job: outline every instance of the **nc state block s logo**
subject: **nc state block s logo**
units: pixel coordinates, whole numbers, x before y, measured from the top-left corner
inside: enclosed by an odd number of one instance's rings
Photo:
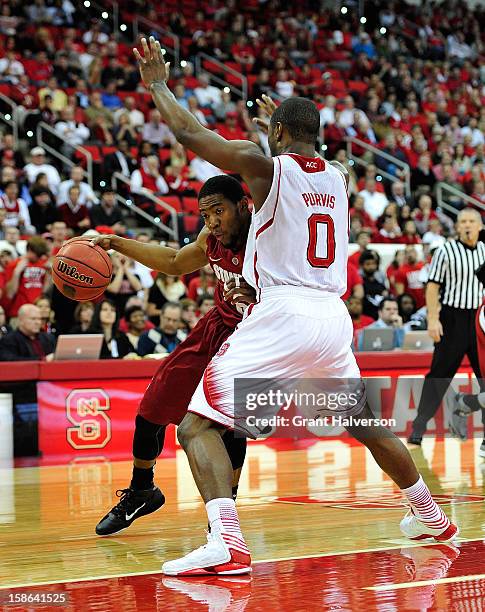
[[[104,448],[111,438],[111,420],[107,413],[110,409],[110,399],[104,389],[73,389],[66,398],[66,417],[73,426],[66,429],[67,442],[75,449],[87,449]]]

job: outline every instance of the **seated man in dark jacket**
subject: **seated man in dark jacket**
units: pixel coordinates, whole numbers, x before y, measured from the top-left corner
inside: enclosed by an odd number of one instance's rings
[[[171,302],[166,302],[161,310],[159,327],[145,332],[139,337],[137,353],[141,356],[152,354],[168,354],[173,351],[176,347],[184,338],[180,331],[181,317],[181,308],[179,304]]]
[[[40,311],[38,307],[32,304],[25,304],[18,310],[18,326],[17,330],[11,332],[0,339],[0,361],[6,361],[43,360],[50,361],[53,359],[56,341],[56,337],[49,333],[41,332],[42,323]]]

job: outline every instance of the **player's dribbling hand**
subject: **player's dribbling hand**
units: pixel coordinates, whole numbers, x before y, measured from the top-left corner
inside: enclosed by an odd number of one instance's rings
[[[253,287],[248,284],[242,277],[237,284],[236,279],[231,279],[226,283],[224,285],[224,300],[233,305],[240,304],[250,304],[256,302],[256,293]]]
[[[428,322],[428,326],[427,330],[428,334],[433,340],[435,342],[439,342],[443,334],[443,330],[441,322],[438,320],[432,320]]]
[[[138,63],[140,74],[144,83],[148,89],[153,82],[167,82],[169,75],[170,63],[166,63],[163,56],[160,43],[152,35],[149,39],[150,47],[145,37],[141,39],[141,44],[143,52],[143,57],[138,50],[134,47],[133,52]]]
[[[105,250],[109,250],[112,248],[111,244],[111,240],[117,237],[114,235],[110,235],[104,234],[102,235],[96,236],[92,238],[91,239],[92,244],[97,245],[104,249]]]

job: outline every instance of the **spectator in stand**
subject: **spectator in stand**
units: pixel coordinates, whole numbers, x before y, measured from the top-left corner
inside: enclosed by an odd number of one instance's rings
[[[52,237],[52,241],[51,256],[56,255],[68,237],[68,229],[66,223],[63,221],[55,221],[50,228],[50,232]]]
[[[114,124],[113,115],[111,111],[103,105],[102,96],[100,92],[93,92],[90,97],[90,106],[86,108],[85,113],[89,127],[92,128],[96,125],[96,121],[99,117],[103,117],[108,130],[112,128]]]
[[[422,238],[423,244],[433,244],[437,246],[441,246],[446,240],[443,234],[443,227],[438,218],[429,220],[428,225],[429,230],[425,232]]]
[[[105,91],[103,92],[101,97],[102,101],[104,107],[110,109],[117,109],[121,108],[122,104],[120,97],[116,93],[117,89],[117,85],[116,81],[110,81],[105,87]]]
[[[147,305],[147,313],[151,322],[158,326],[160,321],[160,317],[162,306],[168,302],[177,302],[185,297],[187,291],[186,287],[179,277],[171,276],[159,272],[156,277],[154,283],[149,291]]]
[[[115,192],[109,188],[105,188],[101,196],[101,200],[99,205],[93,206],[90,210],[91,227],[95,228],[99,226],[108,226],[113,234],[124,235],[126,231],[121,210],[116,201]]]
[[[73,230],[77,234],[79,234],[91,227],[91,224],[89,216],[89,211],[86,205],[80,203],[80,188],[76,185],[72,185],[68,191],[68,195],[64,203],[60,204],[58,208],[59,219],[65,223],[68,228]]]
[[[8,49],[4,57],[0,59],[0,82],[15,84],[19,82],[20,76],[24,74],[24,66],[17,60],[15,51]]]
[[[359,248],[356,252],[349,256],[349,260],[355,267],[359,268],[359,259],[361,254],[366,251],[369,244],[371,240],[371,233],[367,230],[362,230],[357,233],[356,240],[357,245],[358,244]]]
[[[56,79],[59,86],[63,89],[71,88],[75,86],[77,81],[82,77],[82,73],[81,69],[69,63],[67,55],[62,53],[58,53],[55,61],[53,75]]]
[[[124,316],[127,326],[127,330],[126,334],[128,339],[133,347],[135,352],[138,353],[138,346],[141,335],[145,332],[146,322],[146,316],[142,307],[138,306],[131,306],[125,310]]]
[[[241,129],[238,123],[238,112],[231,112],[226,114],[226,119],[224,124],[218,127],[218,132],[221,136],[227,140],[244,140],[246,136],[245,132]]]
[[[406,205],[411,205],[411,198],[405,195],[405,184],[401,181],[394,181],[391,185],[391,200],[395,202],[400,208]]]
[[[167,302],[161,309],[159,326],[156,328],[142,334],[140,337],[138,345],[138,352],[140,356],[144,356],[153,354],[162,355],[171,353],[183,339],[183,335],[180,330],[181,318],[181,308],[179,304],[171,302]]]
[[[279,70],[277,74],[277,79],[275,84],[275,88],[276,92],[280,97],[284,98],[293,97],[296,83],[290,78],[287,70]]]
[[[0,304],[0,341],[5,336],[12,331],[12,328],[7,324],[6,313],[4,308]],[[1,298],[1,287],[0,289],[0,300]]]
[[[139,277],[135,272],[133,268],[133,261],[126,257],[114,251],[111,255],[113,267],[113,274],[111,282],[108,286],[105,294],[116,306],[118,313],[122,314],[124,312],[126,303],[129,298],[136,295],[143,295],[143,286]]]
[[[101,73],[101,83],[103,88],[107,89],[112,82],[114,84],[115,90],[122,87],[124,85],[125,77],[125,72],[119,62],[117,57],[115,56],[108,59],[108,65],[104,67]],[[106,106],[110,106],[109,105],[105,103]]]
[[[41,331],[42,325],[41,314],[38,307],[27,302],[18,309],[18,326],[16,330],[7,334],[0,339],[0,361],[53,361],[56,339],[52,334]]]
[[[118,330],[119,321],[115,304],[110,300],[105,298],[96,305],[89,333],[103,333],[103,341],[100,355],[100,359],[119,359],[130,358],[134,352],[134,349],[126,335]]]
[[[58,171],[53,165],[46,163],[45,154],[46,156],[45,150],[41,147],[35,147],[30,151],[31,158],[31,162],[24,167],[24,171],[30,184],[32,184],[40,173],[44,173],[47,177],[49,188],[55,195],[61,182],[61,179]]]
[[[376,191],[381,193],[385,193],[385,189],[382,181],[382,177],[378,173],[377,168],[374,164],[370,164],[366,166],[364,176],[358,180],[357,184],[357,188],[360,192],[365,188],[367,180],[375,180],[376,184]]]
[[[150,113],[150,120],[143,126],[142,135],[143,140],[148,142],[152,145],[155,145],[159,147],[171,146],[175,141],[174,136],[166,124],[161,121],[161,114],[157,109],[153,109]]]
[[[61,120],[55,124],[55,129],[64,142],[62,149],[66,156],[71,157],[73,148],[77,146],[83,145],[90,135],[89,129],[82,123],[75,121],[74,114],[74,109],[71,107],[66,107],[61,113]]]
[[[396,272],[395,281],[395,292],[397,296],[401,295],[405,293],[412,295],[416,302],[417,308],[421,308],[425,303],[424,293],[425,289],[422,279],[421,271],[424,266],[423,262],[418,260],[416,248],[411,245],[405,247],[404,258],[404,262]]]
[[[209,123],[205,115],[199,107],[197,99],[195,96],[190,96],[188,99],[188,109],[201,124],[206,127],[210,124]]]
[[[403,227],[402,234],[400,239],[400,243],[405,244],[420,244],[421,240],[417,232],[416,223],[411,219],[409,219],[404,222]]]
[[[208,264],[200,270],[199,276],[192,278],[188,284],[187,293],[187,297],[196,302],[200,295],[205,294],[213,295],[216,284],[216,279],[213,271],[210,265]]]
[[[119,116],[119,120],[113,131],[114,136],[117,141],[123,140],[128,142],[129,147],[133,147],[137,145],[138,139],[138,135],[135,129],[131,124],[128,112],[124,112]]]
[[[34,236],[28,240],[25,255],[9,263],[5,270],[6,292],[6,296],[9,301],[8,313],[10,317],[16,317],[21,306],[25,304],[31,304],[43,293],[48,293],[51,286],[51,279],[49,263],[47,258],[48,248],[46,241],[42,237]]]
[[[116,172],[121,174],[130,180],[132,174],[137,168],[137,162],[135,157],[131,153],[127,140],[119,140],[116,151],[105,156],[104,161],[104,171],[106,178],[110,180],[112,175]]]
[[[52,105],[51,107],[54,112],[58,113],[65,110],[67,106],[67,95],[58,85],[57,79],[54,77],[50,77],[47,83],[47,86],[42,88],[38,92],[39,101],[41,105],[46,95],[52,97]]]
[[[369,121],[368,120],[365,114],[362,110],[356,109],[355,105],[355,101],[351,95],[347,95],[344,100],[344,108],[340,114],[338,118],[338,123],[341,128],[345,129],[350,127],[355,124],[358,118],[364,119],[365,121]]]
[[[6,224],[5,226],[5,221],[7,214],[5,208],[0,207],[0,240],[4,240],[5,234]]]
[[[220,104],[222,98],[220,90],[216,87],[210,85],[210,78],[207,73],[203,73],[198,76],[199,86],[195,88],[194,93],[201,108],[210,108],[219,104]]]
[[[399,314],[402,318],[405,329],[412,329],[412,324],[408,325],[411,321],[412,316],[416,313],[417,309],[415,300],[413,296],[407,293],[403,293],[397,297],[398,309]]]
[[[106,33],[101,31],[101,22],[97,19],[92,18],[91,25],[90,29],[83,34],[82,40],[85,45],[89,45],[95,43],[98,45],[104,45],[108,42],[109,38]]]
[[[203,294],[199,296],[197,301],[198,313],[198,317],[200,318],[206,315],[214,306],[214,297],[208,294]]]
[[[128,114],[131,126],[138,132],[142,131],[145,121],[144,114],[136,108],[136,102],[134,96],[129,96],[124,99],[123,104],[123,108],[117,110],[114,114],[114,119],[115,123],[119,123],[119,119],[123,113],[127,113]]]
[[[354,344],[356,344],[357,336],[356,332],[374,323],[374,319],[364,314],[363,313],[363,298],[355,296],[350,296],[346,303],[348,311],[351,317],[354,331]]]
[[[332,95],[327,95],[325,99],[324,107],[320,111],[320,121],[321,125],[325,127],[328,124],[335,124],[335,109],[337,101],[336,97]]]
[[[70,173],[70,179],[62,182],[59,186],[57,198],[57,203],[59,206],[66,202],[67,202],[69,190],[73,186],[78,186],[80,193],[78,200],[79,204],[85,205],[89,208],[91,208],[93,204],[98,204],[99,200],[91,187],[88,183],[83,181],[84,173],[82,166],[73,166]]]
[[[364,304],[363,313],[376,319],[378,306],[384,296],[388,294],[387,289],[379,272],[380,259],[377,253],[373,251],[367,250],[360,255],[359,262],[364,290]]]
[[[75,324],[69,331],[70,334],[78,334],[87,333],[91,326],[95,307],[93,303],[89,301],[87,302],[82,302],[78,303],[75,309],[74,314],[74,318]]]
[[[364,201],[364,209],[373,220],[375,221],[383,212],[388,203],[387,198],[384,193],[377,191],[377,185],[375,179],[370,178],[366,180],[364,189],[360,191],[358,195],[362,197]]]
[[[10,226],[6,226],[4,230],[4,239],[11,253],[16,257],[20,257],[21,253],[21,246],[19,246],[20,236],[20,230],[16,227]]]
[[[145,162],[141,164],[140,169],[134,170],[131,176],[130,188],[132,193],[138,195],[154,194],[165,195],[170,191],[164,178],[160,172],[160,161],[157,155],[151,155],[146,158]]]
[[[383,223],[381,228],[378,232],[374,234],[373,242],[380,243],[385,243],[389,244],[398,243],[401,241],[401,230],[395,216],[390,214],[384,215]]]
[[[394,132],[389,132],[385,139],[385,146],[381,148],[383,152],[396,158],[402,162],[407,164],[407,158],[404,152],[398,146]],[[400,177],[402,172],[401,167],[382,156],[376,155],[375,160],[376,165],[380,170],[385,171],[394,176]]]
[[[430,196],[426,194],[422,194],[418,200],[418,207],[413,212],[414,220],[416,224],[418,231],[421,235],[428,231],[429,227],[428,226],[430,221],[434,219],[438,219],[438,215],[432,208],[432,200]]]
[[[189,165],[192,174],[195,180],[202,182],[204,182],[210,178],[224,173],[212,164],[201,158],[196,156],[192,160]]]
[[[17,182],[13,181],[8,181],[3,187],[3,195],[0,196],[0,207],[6,211],[6,217],[4,221],[4,227],[11,226],[18,227],[22,234],[35,234],[35,227],[32,225],[28,206],[22,198],[19,198],[19,188]]]
[[[42,324],[41,331],[56,335],[55,321],[54,320],[55,315],[51,307],[51,302],[50,298],[46,295],[42,294],[39,298],[36,299],[34,303],[38,307],[40,311]]]
[[[397,302],[394,298],[384,297],[380,303],[378,309],[378,320],[367,326],[366,329],[394,329],[393,348],[398,348],[402,347],[405,333],[405,329],[403,325],[402,317],[399,315]],[[361,331],[358,335],[358,351],[362,350],[363,346],[363,336]]]
[[[426,187],[431,193],[436,183],[436,178],[431,167],[431,159],[429,153],[425,153],[419,156],[418,163],[411,173],[411,188],[414,192],[419,188]]]
[[[181,311],[181,319],[180,330],[185,336],[188,336],[197,323],[197,317],[196,313],[197,309],[197,304],[193,301],[188,298],[184,298],[180,301]]]
[[[252,98],[256,100],[257,99],[261,99],[263,95],[273,96],[273,89],[271,86],[271,74],[269,70],[264,67],[258,74],[257,78],[253,86],[252,93]]]

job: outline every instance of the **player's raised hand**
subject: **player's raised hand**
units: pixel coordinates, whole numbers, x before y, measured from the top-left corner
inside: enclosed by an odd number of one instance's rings
[[[169,77],[170,62],[166,63],[163,56],[160,43],[151,35],[148,45],[146,38],[142,38],[141,43],[143,55],[135,48],[132,50],[138,62],[141,78],[148,89],[152,83],[159,82],[166,82]]]
[[[263,111],[267,118],[270,119],[272,115],[277,107],[274,101],[270,97],[263,93],[262,99],[256,99],[256,102]],[[268,120],[257,117],[252,120],[266,132],[268,131],[269,125],[269,120]]]

